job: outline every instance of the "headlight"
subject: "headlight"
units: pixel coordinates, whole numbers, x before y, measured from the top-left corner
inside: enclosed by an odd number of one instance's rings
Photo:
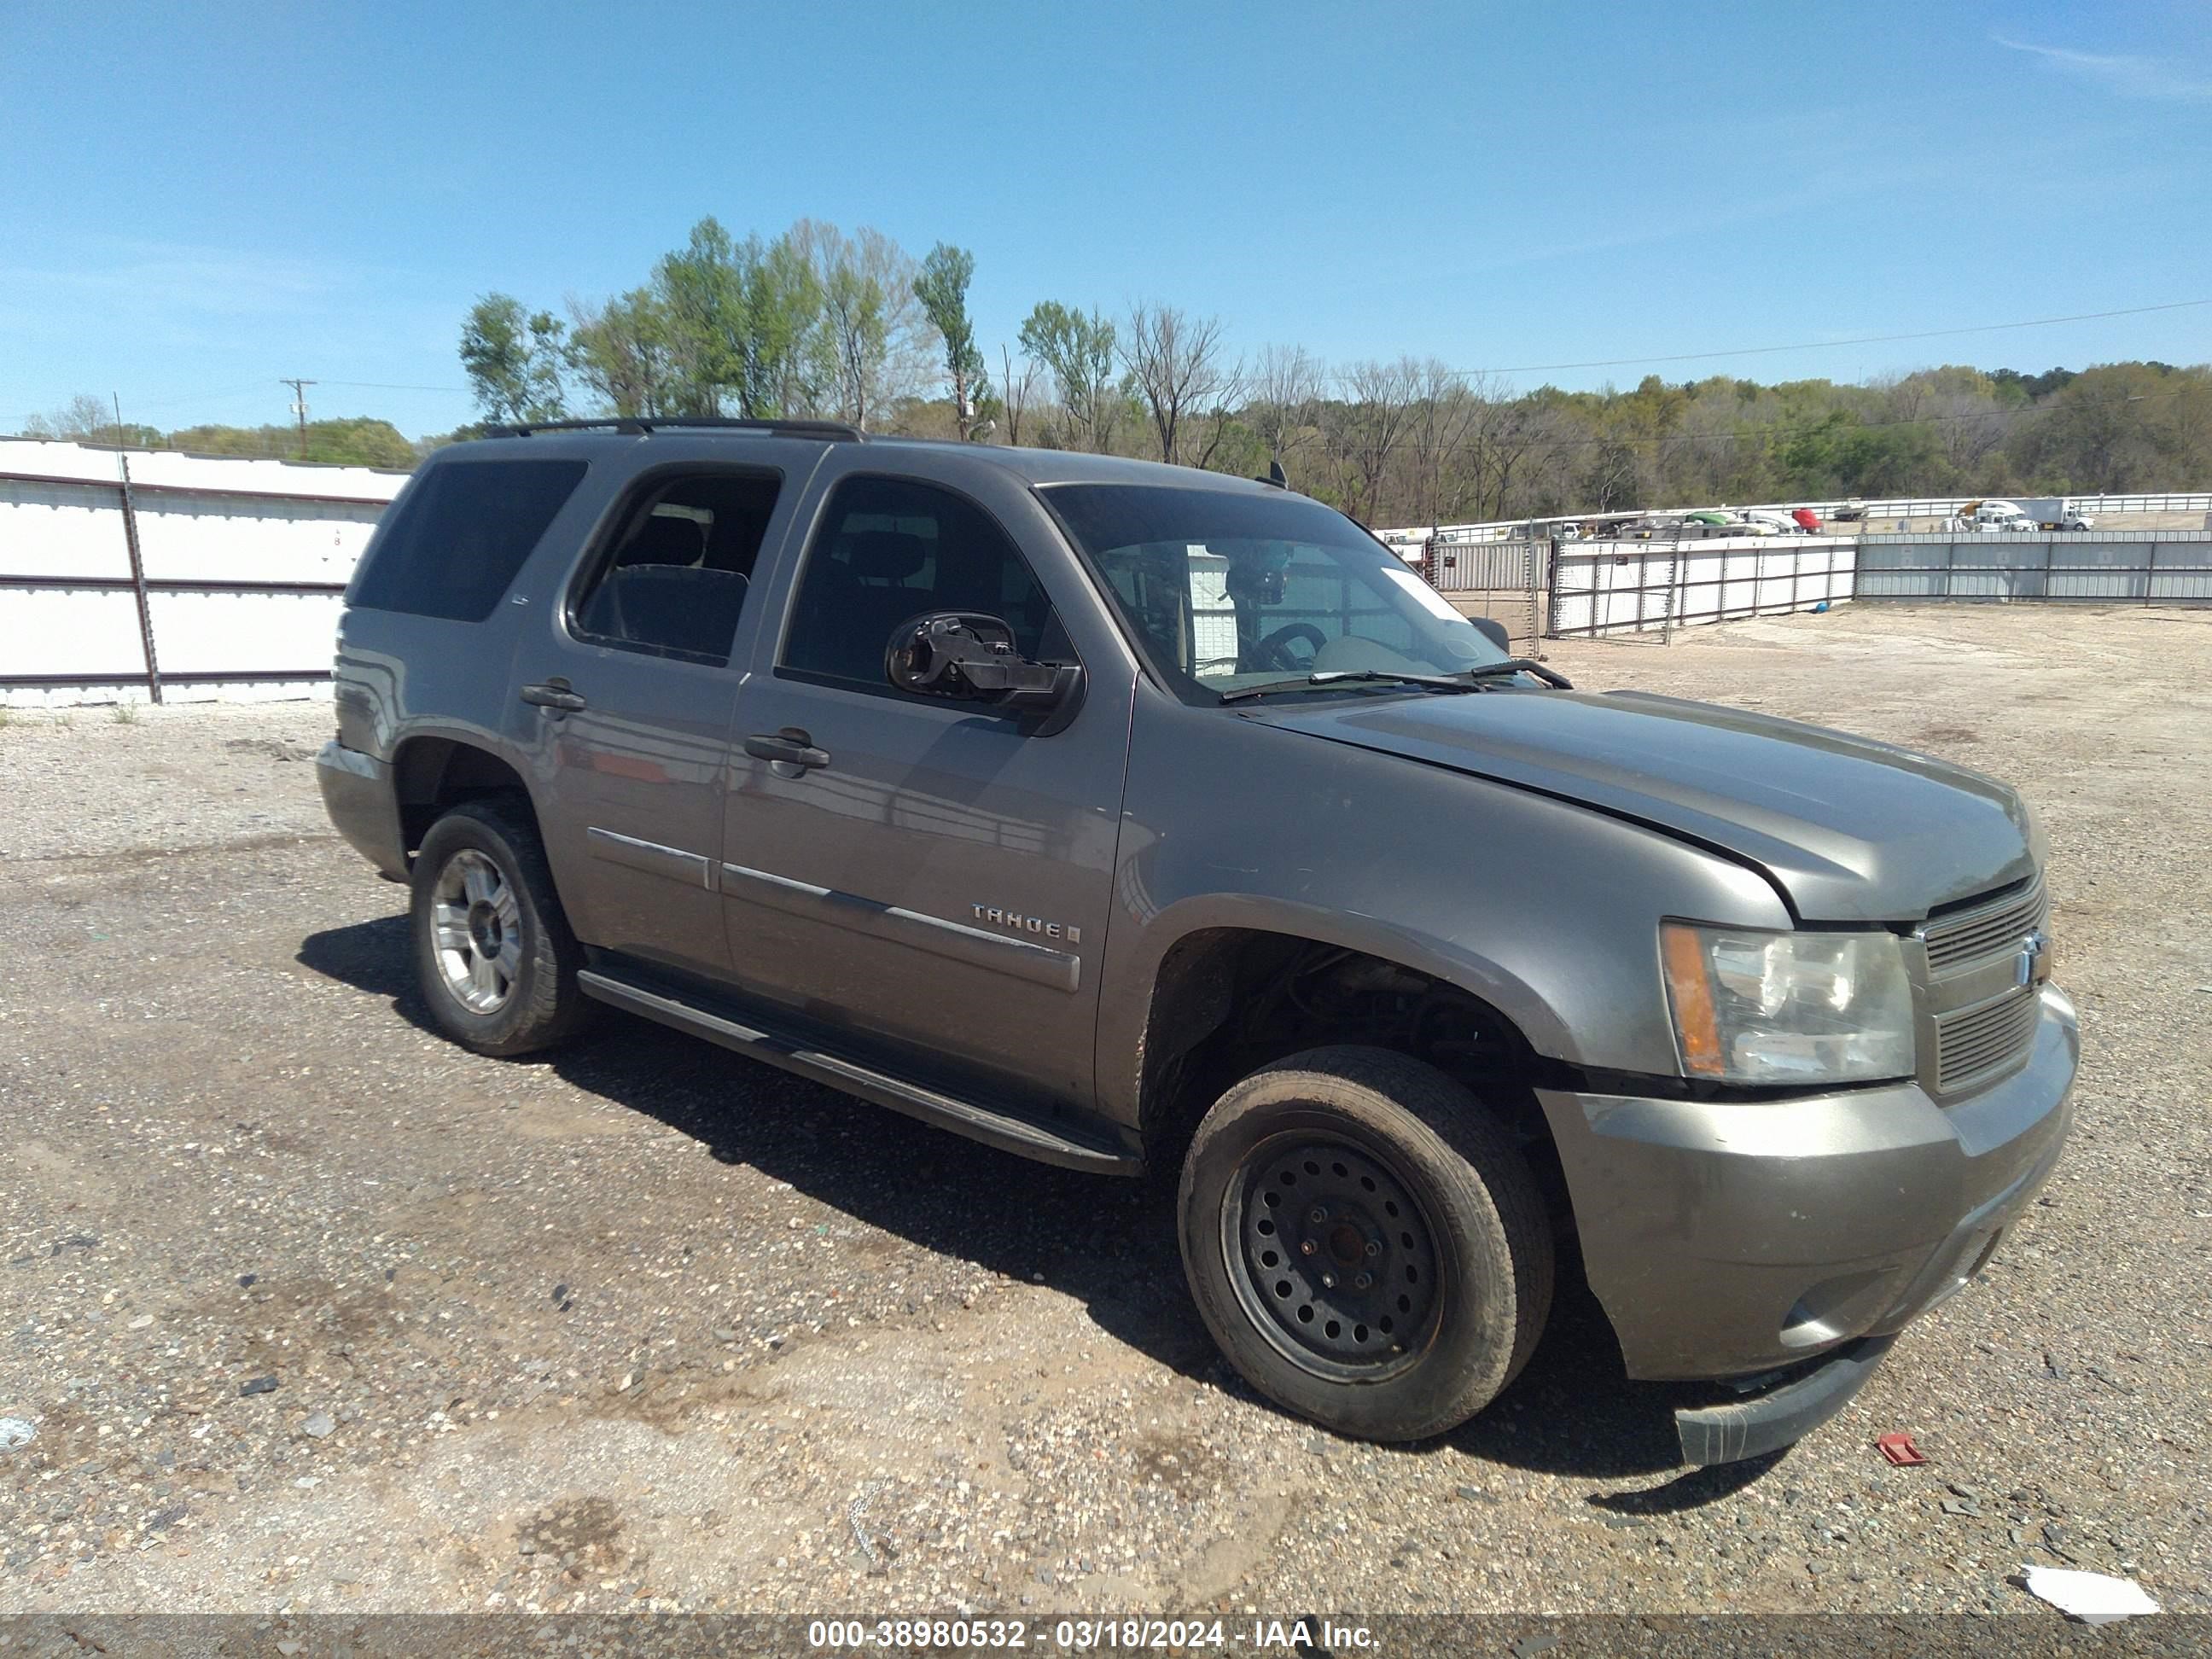
[[[1884,932],[1774,933],[1667,923],[1662,925],[1662,954],[1680,1054],[1687,1075],[1732,1082],[1763,1085],[1878,1079],[1911,1075],[1914,1067],[1913,1001],[1898,938]]]

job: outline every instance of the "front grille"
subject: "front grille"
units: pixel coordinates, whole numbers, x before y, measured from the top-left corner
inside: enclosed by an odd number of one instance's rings
[[[2033,1042],[2040,1010],[2040,988],[2030,984],[1975,1008],[1937,1017],[1937,1087],[1943,1093],[1957,1090],[2018,1060]]]
[[[1933,919],[1920,930],[1928,963],[1929,1004],[1934,1042],[1934,1087],[1939,1095],[1954,1095],[1985,1083],[2023,1061],[2034,1040],[2040,1008],[2040,984],[2007,984],[2021,960],[2029,939],[2043,930],[2047,918],[2047,896],[2039,873],[2027,883]]]
[[[1976,959],[2016,951],[2028,934],[2040,927],[2045,916],[2045,893],[2039,876],[2025,889],[1986,904],[1958,912],[1929,922],[1923,930],[1930,970],[1937,974]]]

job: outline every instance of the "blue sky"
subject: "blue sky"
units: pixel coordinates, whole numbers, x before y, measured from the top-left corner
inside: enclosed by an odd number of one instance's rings
[[[884,229],[918,255],[941,237],[975,252],[972,307],[992,355],[1041,297],[1117,309],[1140,297],[1221,315],[1239,347],[1296,341],[1334,360],[1413,351],[1471,369],[1669,356],[2212,299],[2212,10],[2200,4],[1584,5],[847,4],[419,5],[15,3],[0,15],[0,429],[80,392],[120,392],[125,416],[160,425],[285,419],[284,374],[313,377],[316,414],[382,414],[414,434],[469,417],[454,340],[472,298],[495,288],[548,306],[632,287],[702,214],[772,234],[801,216]],[[1853,379],[1949,360],[2033,368],[2124,357],[2212,360],[2211,306],[2006,332],[1647,365],[1673,380],[1715,372]],[[1516,374],[1518,385],[1633,383],[1647,364]]]

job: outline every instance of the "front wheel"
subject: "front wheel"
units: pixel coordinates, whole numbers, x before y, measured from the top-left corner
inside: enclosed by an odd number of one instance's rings
[[[541,844],[526,814],[500,801],[472,800],[454,806],[425,835],[412,874],[411,929],[417,977],[434,1020],[448,1036],[480,1053],[504,1057],[549,1046],[570,1035],[588,1009],[575,977],[583,956],[562,911]]]
[[[1527,1363],[1547,1316],[1555,1267],[1552,1237],[1542,1200],[1526,1160],[1498,1122],[1465,1088],[1428,1065],[1389,1051],[1340,1046],[1297,1054],[1258,1072],[1227,1091],[1203,1119],[1183,1163],[1178,1223],[1186,1270],[1203,1319],[1228,1358],[1255,1389],[1284,1407],[1345,1434],[1382,1441],[1414,1440],[1446,1431],[1487,1406]]]

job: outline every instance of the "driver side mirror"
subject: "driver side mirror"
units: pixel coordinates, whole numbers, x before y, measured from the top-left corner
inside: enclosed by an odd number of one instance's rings
[[[1486,639],[1510,656],[1512,653],[1510,636],[1505,625],[1491,617],[1468,617],[1473,627]]]
[[[1071,717],[1082,685],[1084,672],[1079,665],[1042,664],[1019,656],[1011,627],[1000,618],[982,614],[949,612],[926,613],[902,622],[892,631],[885,653],[885,678],[895,688],[916,695],[981,702],[1012,711],[1035,713],[1061,709]]]

